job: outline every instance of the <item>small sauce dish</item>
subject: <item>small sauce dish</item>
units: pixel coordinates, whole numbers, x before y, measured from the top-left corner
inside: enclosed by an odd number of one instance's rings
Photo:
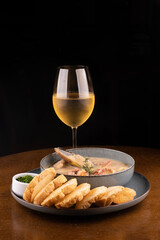
[[[26,173],[21,173],[17,174],[12,177],[12,191],[17,195],[20,197],[23,197],[24,192],[29,183],[22,182],[17,180],[17,178],[26,176],[27,175],[34,177],[38,174],[34,173],[24,172]]]

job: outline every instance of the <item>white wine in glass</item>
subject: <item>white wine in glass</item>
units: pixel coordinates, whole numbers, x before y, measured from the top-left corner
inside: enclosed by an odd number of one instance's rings
[[[77,128],[83,124],[91,115],[94,108],[95,101],[95,97],[91,78],[88,66],[74,65],[68,65],[59,67],[58,67],[52,99],[54,109],[57,115],[60,119],[64,123],[72,128],[72,135],[73,147],[77,147]]]

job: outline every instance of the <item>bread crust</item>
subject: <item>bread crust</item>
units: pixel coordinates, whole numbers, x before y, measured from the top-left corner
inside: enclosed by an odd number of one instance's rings
[[[52,206],[52,205],[57,203],[57,202],[62,200],[65,196],[66,195],[70,193],[75,190],[75,189],[77,185],[77,180],[78,179],[75,178],[71,179],[65,183],[60,187],[53,191],[41,204],[43,206],[48,206],[48,207]]]
[[[101,187],[94,188],[91,190],[90,191],[81,201],[77,202],[75,208],[78,209],[86,209],[90,207],[93,203],[95,203],[100,200],[102,196],[106,193],[107,188],[105,186],[101,186]]]
[[[100,200],[95,203],[96,205],[100,207],[109,206],[113,201],[113,200],[118,193],[122,191],[123,191],[124,187],[122,186],[112,186],[114,187],[109,187],[106,189],[106,193],[100,198]]]
[[[133,200],[136,195],[136,191],[133,189],[125,187],[123,190],[124,191],[119,192],[115,197],[113,200],[113,203],[118,204],[120,204]]]
[[[48,176],[48,173],[50,176],[50,173],[53,177],[53,179],[56,174],[56,172],[54,168],[48,168],[46,169],[38,175],[34,177],[30,183],[28,185],[23,195],[23,199],[26,201],[31,203],[32,201],[32,195],[35,188],[41,181],[43,181],[44,178]]]
[[[33,202],[35,204],[40,205],[44,200],[45,199],[57,188],[61,186],[67,181],[66,177],[64,175],[60,175],[51,181],[44,187],[42,189],[36,196]]]
[[[90,189],[90,184],[86,183],[83,183],[76,187],[76,189],[74,191],[67,195],[62,199],[62,201],[57,202],[55,205],[56,208],[67,208],[71,207],[79,201],[81,201],[84,197],[85,196],[89,193]]]

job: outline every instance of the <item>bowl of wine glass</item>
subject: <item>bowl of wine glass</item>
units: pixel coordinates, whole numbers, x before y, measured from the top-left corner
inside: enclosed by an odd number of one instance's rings
[[[53,107],[56,114],[61,121],[72,129],[72,137],[73,147],[77,147],[77,128],[86,122],[92,113],[94,108],[95,102],[95,98],[92,81],[90,73],[88,66],[76,65],[67,65],[65,66],[61,66],[57,68],[57,72],[53,90],[52,101]]]

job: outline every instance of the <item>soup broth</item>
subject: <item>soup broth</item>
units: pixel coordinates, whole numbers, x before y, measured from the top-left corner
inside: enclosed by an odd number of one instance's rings
[[[88,167],[87,169],[87,162],[86,165],[82,168],[80,168],[72,166],[63,160],[61,160],[54,164],[53,166],[55,169],[57,173],[67,175],[78,175],[82,176],[93,175],[101,175],[110,174],[125,170],[129,167],[128,166],[122,162],[117,160],[105,158],[90,157],[89,160],[93,163],[93,167]]]

